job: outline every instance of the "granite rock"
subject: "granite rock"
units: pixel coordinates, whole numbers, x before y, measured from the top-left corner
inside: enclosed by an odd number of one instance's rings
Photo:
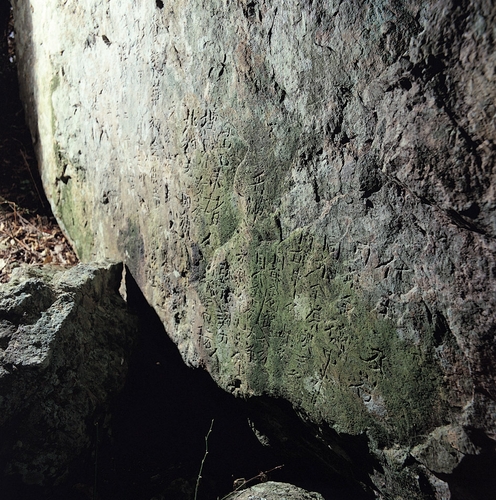
[[[495,255],[495,45],[496,7],[490,1],[399,1],[223,0],[189,0],[122,3],[93,0],[14,0],[22,94],[36,147],[45,188],[55,213],[83,261],[101,257],[124,260],[188,364],[205,367],[221,387],[241,397],[265,395],[285,399],[308,421],[325,424],[341,436],[366,437],[372,455],[380,462],[369,474],[375,490],[389,496],[445,495],[464,466],[482,470],[493,455],[496,432]],[[473,441],[451,455],[448,427]],[[352,453],[337,446],[339,440],[328,443],[337,470]],[[436,445],[438,458],[430,458]]]
[[[233,493],[227,496],[225,500],[324,500],[324,497],[318,493],[314,492],[310,492],[303,489],[287,483],[282,483],[270,481],[267,481],[238,492]]]
[[[103,435],[112,398],[123,387],[131,348],[136,339],[137,331],[136,318],[128,312],[124,300],[118,295],[123,264],[102,263],[98,264],[84,264],[65,270],[50,268],[18,268],[9,283],[1,285],[0,292],[0,460],[4,496],[10,498],[5,486],[6,482],[47,487],[56,486],[81,467],[95,448],[98,431]]]

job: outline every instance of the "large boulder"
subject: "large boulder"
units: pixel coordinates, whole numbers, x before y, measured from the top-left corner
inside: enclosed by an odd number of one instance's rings
[[[373,489],[392,495],[445,497],[459,490],[468,498],[478,495],[475,484],[487,484],[496,435],[495,254],[495,44],[496,6],[488,1],[401,1],[197,0],[130,2],[95,0],[14,0],[17,50],[23,95],[45,187],[54,211],[83,261],[104,257],[124,260],[188,364],[205,367],[221,387],[242,397],[265,395],[287,399],[302,417],[326,432],[329,455],[336,471],[357,468],[352,443],[365,442],[378,461],[368,472]]]
[[[11,483],[19,496],[21,485],[36,485],[49,488],[62,483],[71,475],[76,478],[78,470],[98,445],[98,435],[103,436],[112,397],[123,387],[131,349],[137,337],[137,320],[128,310],[126,304],[119,294],[123,264],[78,265],[68,270],[30,267],[15,273],[10,282],[0,287],[0,462],[2,478],[2,497],[11,498],[6,483]]]

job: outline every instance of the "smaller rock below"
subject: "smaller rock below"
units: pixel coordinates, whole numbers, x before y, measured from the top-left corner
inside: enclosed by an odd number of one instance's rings
[[[251,487],[245,490],[231,493],[225,500],[324,500],[323,496],[316,492],[310,492],[308,491],[288,483],[284,483],[269,481]]]
[[[83,264],[65,270],[43,267],[20,268],[13,276],[10,282],[0,287],[0,475],[3,484],[32,485],[48,488],[63,483],[81,467],[85,457],[89,457],[106,424],[111,397],[123,388],[130,354],[137,337],[137,318],[128,311],[126,303],[119,294],[123,264],[107,263]]]
[[[451,474],[466,455],[476,455],[481,452],[472,442],[463,428],[459,426],[455,426],[451,425],[438,428],[433,431],[425,442],[413,448],[410,454],[418,461],[435,473]]]

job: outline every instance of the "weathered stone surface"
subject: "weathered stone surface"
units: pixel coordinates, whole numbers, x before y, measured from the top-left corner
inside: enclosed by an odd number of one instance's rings
[[[45,268],[24,268],[0,289],[0,461],[3,477],[2,497],[9,498],[9,492],[5,490],[5,477],[20,478],[24,484],[51,486],[60,482],[71,472],[85,453],[91,452],[97,436],[96,427],[105,425],[105,413],[111,398],[123,385],[131,347],[136,338],[136,320],[126,309],[126,304],[118,293],[123,265],[106,263],[99,265],[81,265],[65,271]]]
[[[325,500],[319,493],[314,492],[310,492],[287,483],[281,483],[269,481],[232,494],[227,497],[226,500]]]
[[[489,1],[378,1],[368,2],[182,0],[130,3],[95,0],[14,0],[23,90],[48,198],[83,260],[104,256],[124,260],[188,363],[205,366],[222,388],[243,396],[267,394],[287,399],[313,422],[324,422],[343,435],[366,436],[381,464],[370,474],[377,489],[389,495],[442,495],[465,464],[486,464],[496,436],[495,255],[495,46],[496,7]],[[466,452],[450,452],[449,428],[460,429]]]

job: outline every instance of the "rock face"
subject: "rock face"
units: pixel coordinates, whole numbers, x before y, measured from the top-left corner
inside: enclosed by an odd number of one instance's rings
[[[136,338],[136,320],[126,309],[126,305],[118,292],[123,265],[107,264],[101,265],[81,265],[65,271],[42,268],[31,268],[19,273],[0,289],[0,462],[2,469],[2,495],[11,498],[5,487],[6,478],[29,485],[53,486],[62,481],[77,465],[81,466],[81,455],[92,451],[91,445],[95,445],[98,427],[105,425],[105,412],[112,396],[123,386],[131,347]]]
[[[220,386],[240,396],[267,395],[287,399],[307,420],[327,426],[348,442],[365,438],[378,463],[369,473],[371,488],[387,495],[446,498],[452,495],[478,496],[469,479],[489,463],[496,435],[495,254],[495,45],[496,7],[490,1],[357,1],[209,0],[125,2],[94,0],[14,0],[18,54],[23,95],[48,196],[56,214],[83,260],[104,257],[124,260],[189,365],[205,366]],[[353,468],[350,451],[331,440],[329,453],[337,470]]]

